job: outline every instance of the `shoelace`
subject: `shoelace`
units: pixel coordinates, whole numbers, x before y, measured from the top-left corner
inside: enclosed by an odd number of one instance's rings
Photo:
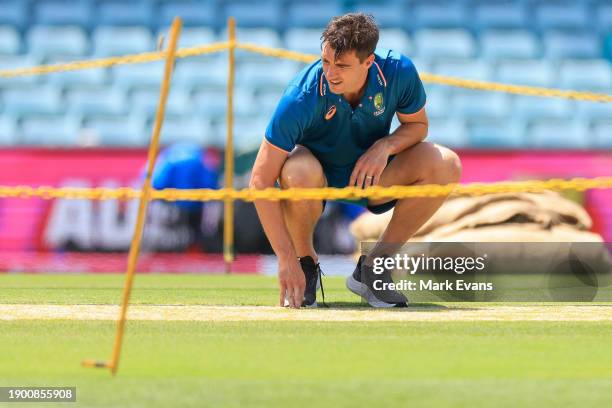
[[[324,292],[323,281],[322,277],[324,274],[321,269],[319,264],[317,263],[316,267],[317,269],[318,279],[320,283],[321,289],[322,298],[322,302],[324,307],[329,308],[325,301],[325,296]]]

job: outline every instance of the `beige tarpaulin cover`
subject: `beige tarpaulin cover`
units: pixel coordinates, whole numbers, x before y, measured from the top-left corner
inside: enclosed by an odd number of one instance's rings
[[[591,219],[586,211],[579,205],[555,192],[521,193],[493,194],[474,197],[450,197],[439,210],[415,235],[410,241],[439,242],[443,241],[458,242],[602,242],[602,238],[597,234],[588,231],[592,225]],[[392,210],[385,214],[379,215],[368,213],[361,215],[350,225],[350,231],[358,241],[372,241],[378,239],[391,219]]]

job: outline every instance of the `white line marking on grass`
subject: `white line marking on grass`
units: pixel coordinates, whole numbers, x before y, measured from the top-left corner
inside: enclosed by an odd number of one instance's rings
[[[279,307],[257,306],[143,305],[132,305],[128,311],[128,319],[133,320],[160,321],[346,321],[612,321],[612,306],[578,305],[524,306],[481,306],[473,308],[454,308],[410,307],[406,309],[386,310],[364,309],[309,309],[293,310]],[[65,319],[72,320],[117,320],[120,307],[112,305],[64,305],[0,304],[0,320],[32,320],[36,319],[51,320]]]

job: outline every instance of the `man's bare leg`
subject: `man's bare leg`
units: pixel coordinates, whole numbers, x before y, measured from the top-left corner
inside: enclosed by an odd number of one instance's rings
[[[286,200],[282,202],[283,215],[298,257],[311,256],[316,264],[317,258],[313,243],[314,230],[323,210],[323,205],[321,201],[311,200],[292,201]],[[281,188],[317,188],[326,186],[326,179],[321,164],[306,147],[298,146],[289,156],[281,171],[280,182]]]
[[[456,183],[460,180],[461,172],[461,163],[456,153],[445,147],[427,142],[422,142],[397,154],[382,174],[380,184],[386,187],[397,185],[447,184]],[[379,240],[373,255],[391,254],[397,251],[441,206],[447,197],[418,198],[399,199],[395,206],[394,212],[389,224]],[[377,205],[389,200],[370,201],[369,205]]]

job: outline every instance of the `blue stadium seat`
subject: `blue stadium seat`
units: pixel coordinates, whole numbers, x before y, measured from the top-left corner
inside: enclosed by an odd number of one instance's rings
[[[79,141],[80,131],[80,120],[75,117],[61,115],[63,116],[37,116],[25,117],[21,124],[21,130],[22,136],[20,142],[27,145],[62,146],[68,146],[75,147]]]
[[[66,27],[46,26],[34,26],[27,32],[26,39],[30,53],[45,58],[56,55],[75,57],[86,55],[89,51],[88,37],[82,28],[70,26]]]
[[[418,57],[442,57],[447,58],[451,57],[466,58],[473,57],[476,51],[474,39],[468,31],[459,29],[438,30],[430,29],[416,31],[414,38]]]
[[[33,86],[31,87],[25,87],[18,89],[7,89],[2,92],[2,98],[4,102],[4,112],[17,116],[41,114],[60,114],[64,108],[59,90],[54,87],[46,86]]]
[[[418,5],[415,6],[412,12],[413,18],[407,19],[406,29],[435,28],[463,28],[467,26],[467,15],[466,10],[463,4],[459,2],[449,2],[447,3],[437,3]]]
[[[248,116],[237,117],[233,129],[234,142],[237,153],[245,153],[258,149],[264,137],[265,131],[268,125],[269,117],[259,115],[254,117]],[[216,128],[222,131],[227,127],[224,126]]]
[[[462,119],[451,118],[446,120],[439,119],[429,123],[428,140],[437,143],[450,147],[465,147],[468,143],[468,136],[466,122]]]
[[[605,120],[609,120],[612,116],[612,104],[608,103],[600,103],[583,101],[583,102],[578,103],[577,108],[575,112],[575,116],[589,121]]]
[[[509,96],[501,93],[467,91],[456,91],[452,96],[452,100],[451,104],[453,113],[460,115],[468,119],[472,118],[481,119],[501,119],[507,116],[509,111]]]
[[[89,28],[92,20],[92,7],[86,2],[81,1],[57,0],[50,0],[36,3],[34,13],[34,20],[36,24],[43,25],[75,25]]]
[[[198,114],[211,119],[217,119],[226,115],[227,103],[227,95],[225,89],[212,89],[202,88],[194,91],[193,98],[194,108]],[[254,98],[252,89],[248,88],[237,87],[234,92],[234,110],[236,115],[253,114],[257,109],[253,102]]]
[[[258,116],[244,114],[235,116],[233,132],[235,149],[238,154],[256,150],[262,142],[269,118]],[[217,146],[222,147],[225,145],[226,131],[226,121],[216,121],[213,131],[216,140],[212,142]]]
[[[276,108],[278,104],[283,93],[283,88],[273,87],[265,87],[267,88],[262,88],[256,93],[255,100],[256,105],[260,111],[260,116],[265,117],[269,119]]]
[[[473,25],[479,30],[486,29],[508,29],[527,28],[528,24],[528,17],[525,7],[519,2],[504,2],[502,3],[484,4],[480,5],[475,9]]]
[[[257,2],[245,1],[235,1],[226,2],[225,11],[225,21],[230,17],[234,17],[238,27],[266,27],[280,30],[282,21],[281,8],[277,1],[271,1],[261,0]]]
[[[493,60],[499,59],[524,58],[536,58],[541,52],[539,42],[536,37],[532,32],[525,30],[487,30],[482,32],[479,37],[480,41],[482,57]]]
[[[114,83],[127,89],[132,89],[140,87],[147,87],[155,89],[159,89],[163,80],[164,66],[165,65],[164,61],[160,61],[143,64],[116,66],[112,68],[112,78],[114,79]]]
[[[142,27],[109,27],[103,26],[95,29],[92,37],[95,56],[99,57],[123,55],[137,53],[155,51],[156,46],[152,38],[150,31]]]
[[[537,7],[535,14],[538,27],[542,30],[559,29],[587,29],[590,22],[588,10],[585,4],[576,2],[573,4],[566,3],[558,4],[553,3],[549,4],[543,4]]]
[[[518,117],[526,119],[536,119],[540,118],[547,119],[564,119],[573,116],[575,109],[575,102],[567,99],[551,98],[544,98],[525,96],[515,96],[513,105],[509,112]]]
[[[17,124],[13,117],[9,116],[0,116],[0,146],[8,146],[13,145],[18,143],[19,137],[17,129]]]
[[[469,120],[469,146],[472,148],[497,149],[520,148],[525,146],[525,123],[520,120],[512,120],[504,119],[500,120],[490,119],[482,119],[478,120]]]
[[[96,10],[96,16],[97,24],[112,26],[138,26],[153,27],[153,14],[154,14],[152,2],[144,0],[134,1],[104,0],[100,1]]]
[[[604,39],[603,50],[603,57],[607,59],[608,61],[612,62],[612,34],[609,34],[611,35],[607,35]]]
[[[116,87],[109,88],[101,87],[85,87],[81,88],[70,89],[66,93],[66,97],[69,113],[83,115],[97,114],[104,115],[116,115],[125,114],[133,107],[127,104],[125,94],[122,90]]]
[[[218,40],[217,36],[212,28],[208,27],[185,27],[181,32],[178,44],[179,48],[183,48],[206,45],[212,43],[217,42]],[[169,27],[164,27],[158,31],[157,39],[162,34],[166,39],[166,44],[167,46]],[[195,58],[202,59],[210,59],[211,57],[215,57],[219,54],[210,54],[212,55],[199,56]],[[188,59],[192,59],[195,57],[191,57]]]
[[[591,141],[587,128],[584,122],[573,120],[538,120],[531,123],[527,130],[527,139],[532,147],[552,149],[574,149],[589,148]]]
[[[608,120],[609,121],[604,121],[595,123],[593,127],[594,143],[595,146],[608,149],[612,149],[612,121]]]
[[[193,142],[202,145],[207,145],[211,137],[212,129],[209,121],[192,116],[177,116],[169,115],[164,121],[164,123],[161,134],[161,144],[170,144],[180,142]]]
[[[285,32],[284,39],[286,48],[293,51],[311,54],[320,55],[321,51],[321,35],[323,31],[323,28],[290,28]]]
[[[380,29],[380,39],[379,37],[378,47],[389,49],[396,51],[405,55],[410,55],[413,51],[413,46],[409,36],[404,30],[395,28],[389,28],[385,29]]]
[[[292,61],[287,61],[272,60],[265,62],[245,62],[236,66],[236,82],[241,85],[256,88],[270,86],[282,87],[287,85],[292,78],[300,71],[304,64]]]
[[[546,57],[551,59],[568,58],[599,58],[602,53],[599,40],[595,34],[588,32],[558,32],[554,31],[545,33],[543,37],[544,51]]]
[[[150,130],[145,127],[145,119],[141,116],[133,114],[126,116],[122,115],[116,116],[95,116],[87,117],[84,121],[84,129],[91,134],[103,145],[132,146],[140,146],[148,144],[150,136]]]
[[[551,86],[556,83],[555,75],[551,62],[539,60],[526,60],[520,61],[510,60],[506,60],[499,63],[496,76],[497,80],[505,83],[523,85],[542,86],[546,87]]]
[[[438,59],[437,61],[432,67],[431,71],[436,74],[449,76],[460,77],[468,79],[481,80],[487,81],[492,79],[493,69],[492,65],[485,60],[479,59],[455,59]]]
[[[213,60],[206,62],[189,59],[178,60],[173,77],[173,85],[179,86],[187,89],[200,86],[210,86],[223,87],[226,85],[228,76],[228,66],[226,58]]]
[[[281,37],[275,29],[265,28],[236,28],[236,37],[238,41],[248,43],[269,47],[278,48],[282,47]],[[270,57],[264,56],[263,55],[242,50],[237,50],[235,56],[237,61],[250,60],[270,60]],[[222,41],[226,41],[228,37],[226,28],[221,33],[220,37]]]
[[[130,108],[130,112],[140,113],[147,117],[154,117],[158,107],[160,90],[151,89],[136,89],[131,92],[129,100]],[[191,115],[193,107],[190,100],[189,94],[184,90],[177,88],[172,88],[168,97],[166,107],[166,115]]]
[[[0,3],[0,24],[4,24],[12,26],[19,29],[23,29],[28,21],[29,17],[28,8],[28,3],[22,0],[2,0]]]
[[[314,0],[308,1],[300,0],[291,2],[288,7],[288,11],[286,23],[286,28],[295,27],[325,27],[333,17],[343,14],[342,8],[339,2]]]
[[[559,76],[560,80],[559,82],[561,87],[565,88],[581,90],[594,90],[607,93],[612,93],[612,67],[609,61],[601,59],[593,60],[566,60],[561,63]]]
[[[433,120],[436,120],[440,118],[448,118],[452,112],[450,105],[450,101],[448,96],[450,92],[449,88],[441,85],[432,85],[428,84],[426,87],[426,104],[425,108],[427,113],[427,116]]]
[[[17,56],[6,56],[0,55],[0,70],[8,70],[31,67],[41,64],[41,59],[29,55]],[[37,75],[26,75],[28,76],[6,77],[0,77],[0,89],[3,87],[18,87],[20,86],[34,84],[42,82],[42,77]]]
[[[108,70],[104,69],[89,69],[85,70],[81,70],[62,72],[50,74],[46,77],[46,82],[57,86],[63,89],[74,87],[93,86],[99,86],[106,85],[109,81],[108,74]],[[46,60],[50,63],[55,63],[68,62],[74,58],[63,58],[58,60]]]
[[[158,27],[165,27],[170,26],[175,16],[181,17],[183,24],[187,27],[198,27],[207,26],[217,29],[223,26],[226,26],[226,22],[219,18],[219,11],[217,8],[216,2],[212,1],[176,0],[166,0],[161,2],[157,13],[158,17],[157,22]]]
[[[5,54],[9,55],[18,54],[21,49],[21,42],[19,34],[13,27],[7,26],[0,26],[0,55]]]
[[[597,21],[597,27],[600,33],[605,35],[606,34],[612,34],[612,4],[607,4],[603,3],[597,8],[595,13]]]
[[[386,1],[381,3],[379,2],[372,2],[362,1],[356,3],[354,7],[352,7],[351,11],[358,11],[373,15],[377,23],[381,29],[398,28],[404,25],[406,15],[408,11],[402,2],[398,1]]]

